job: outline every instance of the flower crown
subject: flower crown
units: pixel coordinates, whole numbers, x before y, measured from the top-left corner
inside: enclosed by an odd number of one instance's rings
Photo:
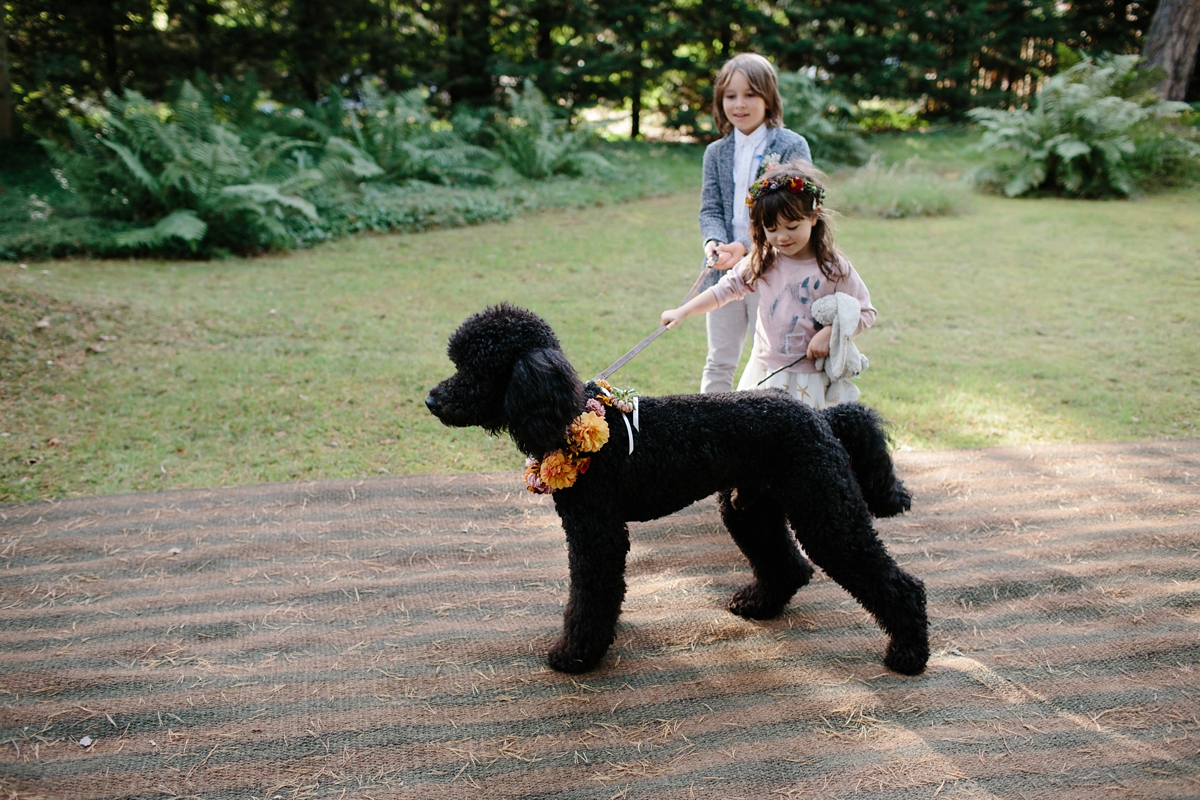
[[[767,178],[751,185],[745,202],[747,206],[753,206],[757,200],[768,194],[784,189],[794,195],[806,194],[814,197],[814,207],[820,207],[823,203],[825,196],[825,189],[812,181],[799,176],[791,176],[780,179],[776,178]]]

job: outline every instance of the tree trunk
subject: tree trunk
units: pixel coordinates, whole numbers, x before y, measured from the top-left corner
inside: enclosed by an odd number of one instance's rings
[[[1142,56],[1150,65],[1164,69],[1166,76],[1160,86],[1164,98],[1170,100],[1183,100],[1187,93],[1188,84],[1194,70],[1198,45],[1200,41],[1200,0],[1161,0],[1154,14],[1143,48]]]
[[[645,72],[642,61],[645,55],[647,18],[641,13],[636,12],[631,19],[630,32],[633,41],[632,45],[631,84],[630,90],[631,112],[631,140],[637,140],[641,133],[640,119],[642,112],[642,106],[645,78]]]
[[[561,22],[563,15],[553,2],[536,2],[532,10],[532,17],[535,23],[535,56],[538,61],[547,64],[554,61],[556,54],[556,45],[551,35],[555,26]],[[543,91],[547,91],[550,87],[542,87]]]
[[[13,138],[13,101],[11,81],[9,69],[6,24],[6,14],[4,6],[0,5],[0,143]]]
[[[491,41],[491,5],[485,0],[448,0],[442,4],[444,16],[440,21],[445,30],[444,50],[447,76],[446,88],[455,102],[464,101],[473,105],[484,105],[491,100],[492,87],[490,70],[493,53]]]
[[[120,94],[120,79],[116,23],[108,20],[101,36],[104,53],[105,75],[107,87],[115,94]]]
[[[196,47],[196,68],[210,77],[215,77],[215,69],[214,52],[211,31],[211,17],[220,10],[207,0],[202,0],[193,5]]]
[[[640,134],[640,118],[642,110],[642,101],[643,85],[642,66],[640,62],[641,45],[640,41],[635,51],[639,60],[634,66],[632,72],[631,103],[632,116],[631,121],[631,140],[636,140]]]

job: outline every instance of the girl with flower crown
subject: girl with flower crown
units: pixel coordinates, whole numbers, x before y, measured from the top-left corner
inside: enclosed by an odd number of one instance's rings
[[[857,300],[861,312],[855,334],[872,325],[877,315],[868,291],[855,269],[834,245],[829,211],[823,204],[825,193],[822,174],[808,162],[794,162],[770,170],[751,186],[746,201],[750,211],[751,249],[719,282],[682,306],[662,312],[661,323],[671,329],[687,317],[714,310],[749,293],[758,293],[759,301],[752,354],[737,389],[780,388],[814,408],[825,408],[828,377],[814,366],[815,359],[829,355],[831,328],[818,330],[812,316],[812,302],[829,294],[843,293]]]
[[[705,149],[699,221],[706,260],[718,271],[730,270],[748,251],[751,246],[745,197],[749,186],[771,167],[795,160],[811,161],[810,149],[804,137],[783,127],[783,105],[774,68],[766,58],[754,53],[740,53],[729,59],[715,75],[712,114],[722,138]],[[708,351],[701,381],[702,393],[732,390],[734,377],[748,330],[755,324],[757,295],[750,294],[707,316]],[[715,283],[719,273],[713,273],[711,283]]]

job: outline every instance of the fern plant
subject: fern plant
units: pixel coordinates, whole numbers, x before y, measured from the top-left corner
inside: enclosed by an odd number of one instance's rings
[[[578,177],[588,173],[609,171],[613,166],[599,154],[587,149],[587,138],[583,131],[569,129],[564,121],[557,118],[543,95],[532,82],[526,80],[521,93],[510,87],[506,89],[508,108],[500,113],[500,118],[491,128],[497,150],[511,167],[521,175],[532,180],[540,180],[560,174]]]
[[[236,132],[218,122],[210,105],[190,83],[184,83],[176,101],[168,105],[152,103],[136,91],[126,91],[123,98],[109,95],[106,108],[89,127],[74,119],[70,123],[73,147],[66,148],[49,141],[42,141],[73,190],[83,197],[94,215],[153,224],[119,233],[116,243],[131,248],[158,248],[178,239],[195,250],[219,248],[248,249],[284,245],[294,241],[286,221],[294,214],[317,222],[315,207],[298,192],[328,179],[326,173],[316,169],[302,153],[313,146],[303,141],[270,135],[252,149],[241,141]],[[334,163],[349,164],[358,151],[347,144],[348,151],[329,153]]]
[[[836,164],[859,165],[867,162],[870,152],[863,140],[863,130],[852,121],[856,110],[853,103],[837,93],[824,90],[805,72],[784,72],[779,75],[778,83],[782,100],[786,127],[804,136],[808,142],[815,163],[823,165]]]
[[[1185,165],[1200,161],[1200,146],[1165,123],[1188,109],[1187,104],[1167,102],[1145,87],[1144,74],[1136,71],[1138,56],[1118,56],[1099,60],[1086,59],[1050,79],[1038,95],[1034,110],[975,109],[968,113],[986,130],[980,146],[985,151],[1010,151],[1016,155],[1009,163],[994,163],[981,168],[974,177],[981,182],[1001,185],[1008,197],[1042,189],[1080,197],[1128,196],[1145,175],[1145,166],[1160,157]]]
[[[373,155],[391,178],[414,178],[451,185],[491,183],[491,170],[498,164],[498,158],[488,150],[466,142],[450,124],[434,119],[428,108],[428,91],[417,88],[404,93],[382,93],[375,84],[365,84],[361,93],[362,101],[361,126],[356,129],[360,145]]]
[[[387,180],[394,183],[416,180],[447,185],[488,184],[499,159],[487,149],[468,143],[455,129],[453,124],[435,118],[428,105],[429,92],[420,88],[398,93],[383,90],[377,81],[367,81],[354,96],[345,95],[339,87],[331,87],[324,102],[304,106],[301,123],[322,142],[337,140],[348,142],[372,159],[381,169]]]

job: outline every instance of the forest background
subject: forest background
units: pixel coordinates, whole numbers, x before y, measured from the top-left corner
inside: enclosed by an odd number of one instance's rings
[[[598,104],[628,112],[636,139],[648,111],[667,129],[702,138],[713,133],[708,112],[712,72],[732,53],[749,49],[768,54],[782,72],[808,70],[822,85],[851,99],[890,98],[918,102],[926,119],[959,118],[971,107],[1027,106],[1042,79],[1056,72],[1062,47],[1089,53],[1138,53],[1159,1],[1081,0],[924,0],[897,4],[884,0],[707,0],[589,1],[585,0],[347,0],[335,4],[318,0],[5,0],[9,80],[12,135],[26,129],[42,137],[83,99],[133,89],[153,99],[167,99],[172,86],[201,74],[233,85],[252,76],[276,102],[319,102],[334,86],[351,93],[365,81],[377,80],[393,92],[424,86],[444,108],[493,104],[506,88],[530,78],[566,119]],[[5,98],[0,96],[0,140],[5,139]],[[1191,85],[1187,99],[1194,100],[1199,87]]]

